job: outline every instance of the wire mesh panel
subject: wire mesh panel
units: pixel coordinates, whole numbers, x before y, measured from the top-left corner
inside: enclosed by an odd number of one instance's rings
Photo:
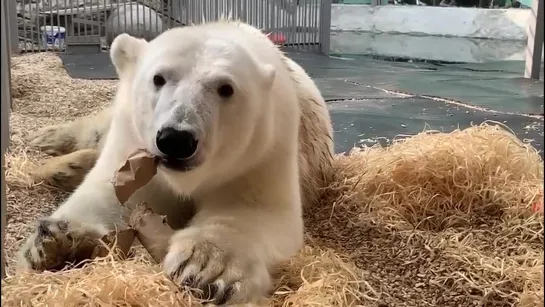
[[[96,45],[103,49],[108,48],[114,37],[123,32],[150,40],[169,28],[217,20],[222,17],[229,17],[242,20],[269,33],[275,42],[289,46],[327,52],[324,46],[329,46],[331,0],[139,0],[135,1],[123,0],[18,0],[18,25],[22,51],[36,51],[47,50],[64,51],[70,45]]]

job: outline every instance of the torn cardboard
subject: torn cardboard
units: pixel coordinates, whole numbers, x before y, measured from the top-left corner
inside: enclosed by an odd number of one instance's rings
[[[148,183],[155,175],[157,171],[157,159],[147,151],[143,150],[138,150],[130,156],[124,164],[124,165],[119,168],[114,177],[113,182],[115,193],[120,203],[123,204],[139,189]]]
[[[160,263],[167,254],[170,237],[174,234],[174,230],[167,223],[166,216],[156,214],[148,207],[146,203],[141,203],[132,211],[129,220],[129,224],[135,235],[143,246],[157,263]],[[157,172],[157,158],[153,156],[148,152],[144,150],[139,150],[130,156],[124,164],[118,170],[113,180],[114,190],[119,201],[122,205],[139,189],[148,183]]]
[[[168,225],[166,216],[156,214],[152,210],[148,208],[146,203],[139,204],[136,209],[132,211],[129,222],[132,228],[136,230],[137,232],[136,236],[142,245],[154,259],[158,263],[162,262],[167,253],[169,244],[169,240],[175,231]]]
[[[108,255],[111,249],[113,249],[116,255],[122,259],[127,259],[129,250],[133,243],[136,237],[136,230],[132,229],[127,229],[117,232],[111,232],[100,239],[107,245],[101,244],[97,244],[90,258],[93,259],[97,257],[104,257]]]

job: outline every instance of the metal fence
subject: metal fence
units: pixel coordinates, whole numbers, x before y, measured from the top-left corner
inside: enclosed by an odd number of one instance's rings
[[[244,21],[271,34],[271,38],[281,45],[327,53],[329,49],[329,40],[331,19],[331,0],[17,0],[17,31],[11,31],[11,35],[17,35],[19,39],[19,50],[23,52],[32,52],[45,50],[70,51],[71,46],[96,46],[101,49],[107,49],[114,37],[121,33],[128,33],[135,36],[151,39],[169,28],[216,20],[222,17],[230,17]]]

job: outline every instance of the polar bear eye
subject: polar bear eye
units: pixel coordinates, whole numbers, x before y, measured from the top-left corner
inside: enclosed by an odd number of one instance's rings
[[[234,90],[231,85],[225,84],[223,85],[221,85],[217,90],[217,92],[220,96],[224,98],[228,98],[232,96],[234,92]]]
[[[164,77],[160,75],[155,75],[153,78],[153,82],[156,87],[161,87],[165,85],[166,83],[166,81]]]

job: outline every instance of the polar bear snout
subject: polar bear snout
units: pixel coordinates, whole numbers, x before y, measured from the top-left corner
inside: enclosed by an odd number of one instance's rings
[[[157,131],[156,142],[157,149],[164,155],[164,159],[171,160],[171,159],[180,160],[186,160],[192,158],[196,153],[198,148],[199,142],[195,132],[190,130],[179,130],[171,127],[167,127]]]

